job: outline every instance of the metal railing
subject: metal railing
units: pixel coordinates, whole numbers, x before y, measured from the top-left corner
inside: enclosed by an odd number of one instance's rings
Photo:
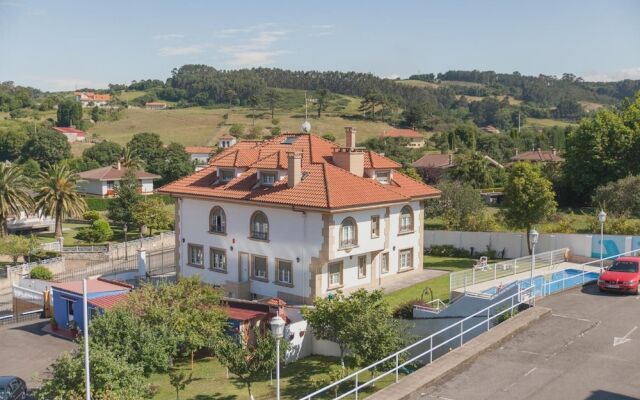
[[[300,400],[308,400],[326,393],[348,385],[353,387],[343,393],[331,398],[340,399],[353,395],[358,399],[359,393],[379,380],[395,373],[395,383],[399,382],[401,370],[409,365],[422,359],[428,357],[428,365],[439,355],[433,353],[437,350],[463,346],[465,342],[465,335],[469,335],[475,330],[484,329],[489,330],[496,325],[496,319],[505,314],[510,313],[523,304],[532,305],[536,298],[531,295],[533,288],[518,288],[518,292],[432,334],[366,367],[301,398]],[[419,353],[405,359],[407,353],[421,345],[428,345],[428,350]],[[451,332],[457,332],[453,336],[434,345],[439,336]],[[391,363],[392,367],[377,375],[373,374],[386,363]],[[360,378],[365,372],[369,372],[372,377],[362,383]],[[470,327],[465,327],[465,323],[473,322],[479,318],[483,320]]]
[[[531,270],[532,256],[524,257],[503,261],[460,271],[450,273],[450,292],[462,288],[484,282],[495,280]],[[541,253],[535,255],[535,269],[549,267],[559,264],[566,261],[567,248],[564,248]]]
[[[77,246],[63,246],[62,252],[79,253],[105,253],[109,250],[109,246],[105,245],[91,245],[81,246],[75,245]]]

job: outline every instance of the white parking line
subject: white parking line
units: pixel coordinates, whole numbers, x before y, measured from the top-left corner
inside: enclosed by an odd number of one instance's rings
[[[570,319],[576,320],[584,322],[593,322],[593,321],[588,319],[575,317],[561,314],[557,314],[553,313],[552,316],[561,318]]]

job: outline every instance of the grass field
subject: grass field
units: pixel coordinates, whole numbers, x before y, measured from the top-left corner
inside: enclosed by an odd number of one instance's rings
[[[552,119],[534,118],[528,117],[524,126],[528,126],[533,127],[546,128],[556,126],[564,127],[569,126],[576,126],[576,123],[571,123]]]
[[[244,125],[247,130],[251,127],[252,121],[249,110],[245,108],[217,109],[207,109],[199,107],[165,110],[149,110],[133,108],[125,110],[120,120],[100,122],[87,131],[91,134],[97,134],[102,138],[125,144],[135,133],[144,132],[153,132],[158,133],[164,142],[175,141],[187,146],[200,145],[213,145],[217,144],[217,138],[227,133],[232,124],[236,123]],[[309,114],[313,132],[321,135],[328,133],[334,134],[340,140],[344,141],[343,126],[354,126],[358,131],[360,141],[380,134],[391,126],[384,122],[356,119],[352,120],[329,114],[323,115],[320,119],[316,119],[314,113]],[[293,112],[277,110],[275,116],[278,120],[282,132],[299,132],[301,125],[304,121],[304,112]],[[259,110],[256,114],[262,114],[262,118],[256,119],[255,125],[265,128],[263,133],[269,132],[265,129],[272,126],[270,113],[266,110]],[[346,111],[358,106],[353,101],[348,103]],[[229,114],[227,122],[222,118],[225,113]]]
[[[447,302],[449,298],[449,274],[446,274],[385,295],[386,300],[392,309],[395,308],[401,304],[411,300],[420,298],[424,289],[428,286],[433,292],[433,298]],[[424,256],[424,268],[429,268],[443,270],[451,272],[471,268],[477,260],[462,258],[455,258]]]

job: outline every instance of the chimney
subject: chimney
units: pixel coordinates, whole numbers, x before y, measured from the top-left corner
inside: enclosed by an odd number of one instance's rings
[[[333,164],[353,174],[361,177],[364,176],[364,161],[365,149],[359,148],[353,148],[343,147],[345,148],[334,149],[333,156]]]
[[[117,170],[121,170],[121,162],[119,159],[117,162]]]
[[[516,148],[514,148],[515,156],[518,156],[519,152],[519,150],[516,146]]]
[[[356,129],[352,127],[345,127],[345,135],[346,147],[349,148],[355,148],[356,144]]]
[[[302,153],[298,152],[287,152],[288,160],[288,179],[287,184],[290,189],[300,183],[302,176],[301,166],[302,162]]]
[[[554,156],[555,156],[557,152],[558,151],[554,148],[556,147],[552,147],[551,149],[553,157]]]

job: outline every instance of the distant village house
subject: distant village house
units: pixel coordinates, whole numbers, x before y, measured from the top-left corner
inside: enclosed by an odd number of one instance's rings
[[[146,102],[145,104],[145,108],[151,110],[163,110],[167,108],[167,104],[166,103],[156,102]]]
[[[97,94],[93,92],[74,92],[75,100],[81,102],[83,107],[96,106],[104,106],[110,103],[112,99],[111,94]]]
[[[219,139],[218,143],[218,147],[221,148],[227,148],[231,147],[235,145],[237,141],[236,138],[230,135],[224,135]]]
[[[115,195],[115,190],[126,173],[128,169],[124,167],[119,162],[115,165],[99,168],[79,173],[80,179],[78,183],[78,190],[83,193],[102,197]],[[154,190],[154,180],[161,178],[161,176],[147,172],[143,170],[137,170],[135,174],[139,184],[139,192],[142,194],[152,194]]]
[[[184,149],[190,156],[191,161],[195,164],[195,170],[198,171],[203,168],[207,165],[211,154],[213,150],[212,148],[205,146],[188,146]]]
[[[73,127],[54,127],[53,129],[57,132],[61,133],[61,134],[65,135],[69,143],[80,142],[84,142],[86,139],[86,132],[80,130]]]
[[[538,149],[521,153],[515,148],[515,155],[511,159],[512,162],[517,162],[521,161],[530,162],[553,163],[560,163],[566,161],[558,155],[557,151],[554,147],[550,150],[541,150],[539,147]]]
[[[425,140],[423,135],[419,132],[412,129],[390,129],[392,130],[385,131],[382,135],[382,137],[395,137],[406,138],[410,140],[409,144],[406,146],[409,148],[421,148],[425,146]]]

